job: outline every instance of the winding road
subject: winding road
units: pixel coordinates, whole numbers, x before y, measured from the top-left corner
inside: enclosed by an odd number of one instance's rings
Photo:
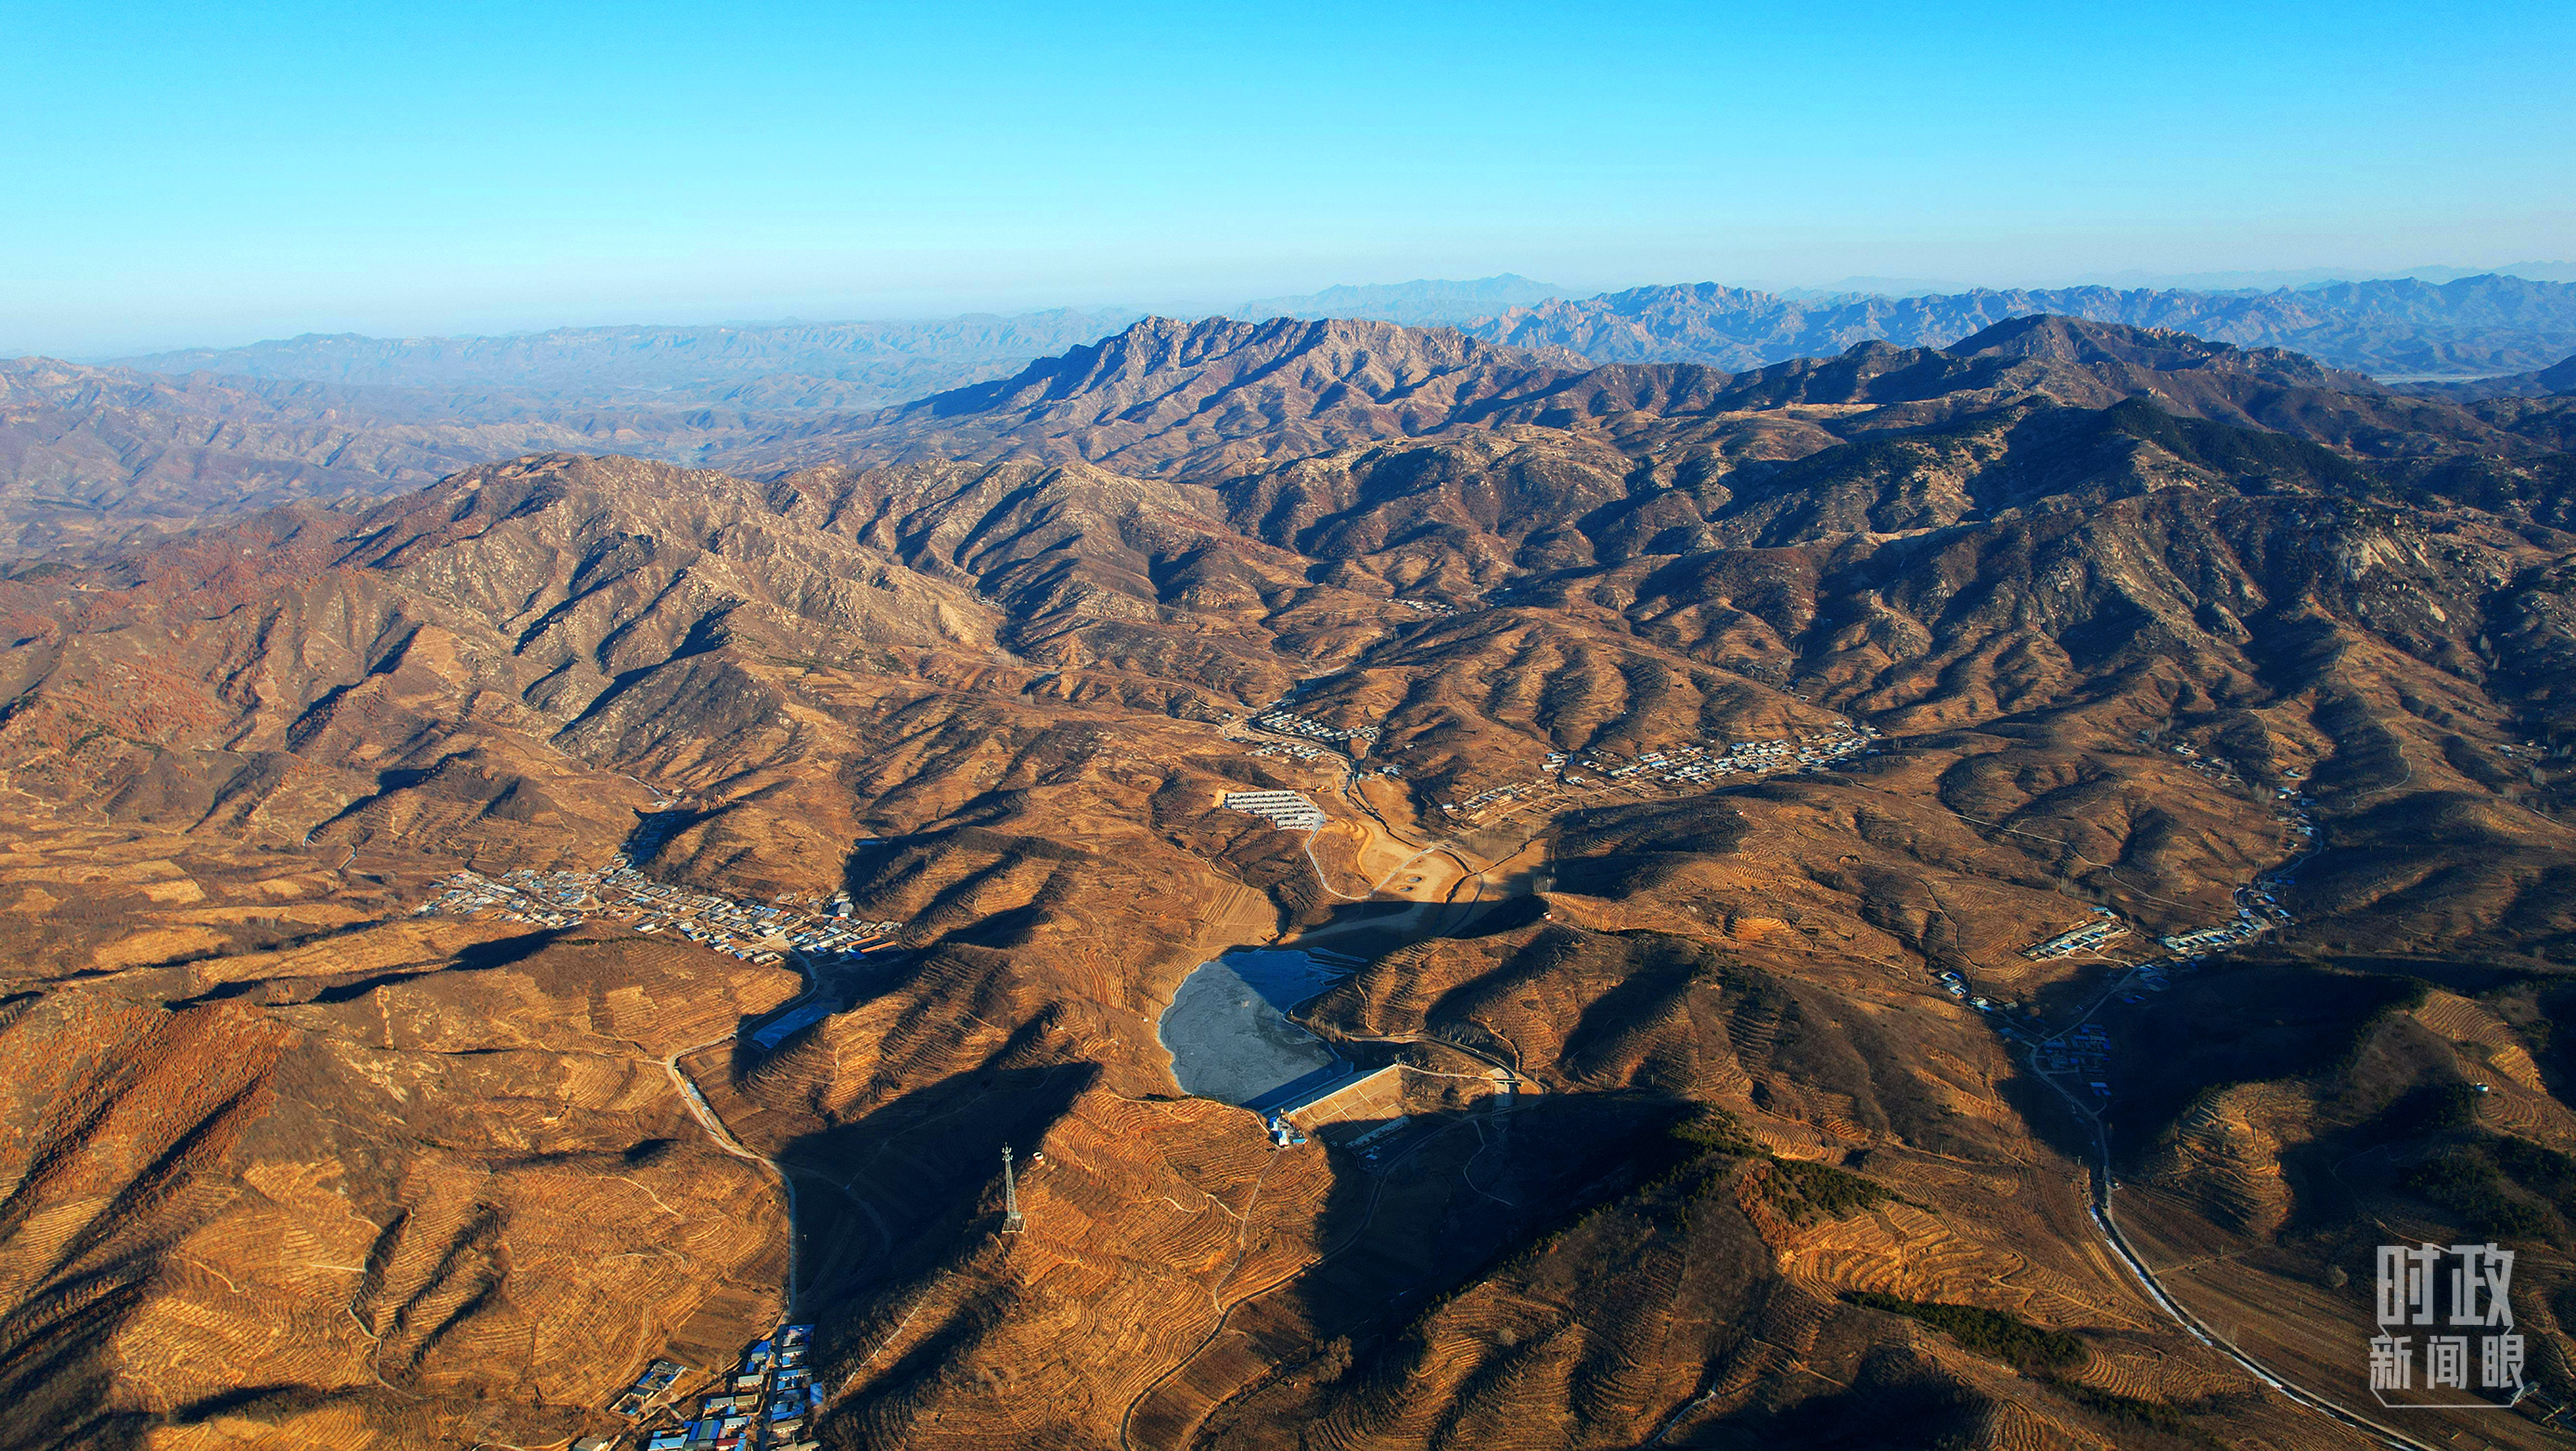
[[[2112,1173],[2106,1120],[2038,1066],[2035,1046],[2030,1066],[2033,1076],[2059,1094],[2093,1128],[2099,1164],[2094,1173],[2088,1214],[2103,1241],[2156,1304],[2197,1341],[2220,1352],[2287,1399],[2402,1451],[2447,1451],[2353,1411],[2278,1374],[2204,1322],[2167,1289],[2118,1226],[2113,1198],[2117,1185]],[[2073,1026],[2079,1026],[2128,980],[2126,974]]]
[[[778,1179],[784,1199],[788,1222],[789,1264],[785,1289],[785,1318],[794,1319],[798,1309],[798,1256],[796,1191],[793,1176],[776,1160],[744,1146],[725,1125],[694,1082],[678,1064],[683,1057],[733,1041],[735,1034],[729,1033],[717,1038],[676,1050],[663,1059],[663,1068],[689,1109],[719,1149],[735,1157],[761,1165]]]

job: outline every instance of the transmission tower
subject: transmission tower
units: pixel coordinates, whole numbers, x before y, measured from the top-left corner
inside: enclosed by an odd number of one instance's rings
[[[1003,1233],[1018,1233],[1024,1229],[1024,1217],[1018,1205],[1012,1167],[1013,1150],[1006,1144],[1002,1149],[1005,1196],[1005,1212],[1002,1228]]]

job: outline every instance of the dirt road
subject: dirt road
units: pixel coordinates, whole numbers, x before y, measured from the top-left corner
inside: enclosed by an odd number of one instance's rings
[[[796,1191],[793,1178],[782,1164],[743,1145],[720,1119],[693,1080],[679,1065],[682,1058],[732,1041],[734,1035],[730,1034],[672,1052],[662,1061],[666,1072],[692,1114],[719,1148],[730,1155],[761,1165],[777,1178],[783,1194],[788,1224],[789,1266],[785,1284],[786,1318],[794,1319],[798,1309],[798,1263]]]

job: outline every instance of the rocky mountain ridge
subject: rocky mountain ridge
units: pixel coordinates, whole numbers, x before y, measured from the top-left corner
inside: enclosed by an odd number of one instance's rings
[[[422,484],[449,470],[533,450],[582,449],[765,475],[827,463],[1021,454],[1122,460],[1127,469],[1224,471],[1259,456],[1292,457],[1358,441],[1579,414],[1706,411],[1720,398],[1776,409],[1795,391],[1820,403],[1842,373],[1868,373],[1878,394],[1912,385],[1937,411],[1982,387],[2025,386],[2085,407],[2152,393],[2164,409],[2298,433],[2361,449],[2426,451],[2425,437],[2446,436],[2450,453],[2517,449],[2509,435],[2546,427],[2563,380],[2547,369],[2473,385],[2400,385],[2397,394],[2458,406],[2447,415],[2393,401],[2367,379],[2254,345],[2241,357],[2205,344],[2191,363],[2169,343],[2107,356],[2099,340],[2058,341],[2011,364],[1945,362],[1910,385],[1889,380],[1924,366],[1924,350],[1871,339],[1835,353],[1735,373],[1698,364],[1614,363],[1599,371],[1574,351],[1472,351],[1471,340],[1370,322],[1150,321],[1011,373],[1009,352],[1104,326],[1107,314],[1055,314],[935,325],[786,327],[719,331],[609,329],[505,339],[318,339],[154,360],[165,366],[232,359],[255,374],[156,374],[28,359],[9,364],[0,402],[0,529],[22,554],[79,548],[208,516],[305,497],[359,499]],[[1746,349],[1709,343],[1716,313],[1757,317],[1779,300],[1704,288],[1620,295],[1635,318],[1574,327],[1566,337],[1613,356],[1736,356]],[[850,407],[870,395],[835,376],[881,356],[929,358],[965,346],[994,377],[886,411]],[[1911,321],[1872,305],[1823,333],[1938,333],[2040,300],[1992,295],[1932,322],[1934,299],[1905,299]],[[1750,354],[1817,339],[1792,328]],[[344,380],[319,384],[285,376],[303,368]],[[916,382],[953,381],[934,360]],[[1973,387],[1959,370],[1979,366],[1995,376]],[[366,381],[395,378],[438,380],[434,388]]]
[[[1404,436],[1445,427],[1459,410],[1548,376],[1580,371],[1587,365],[1573,354],[1491,346],[1451,329],[1417,329],[1370,321],[1275,319],[1264,323],[1148,318],[1101,342],[1032,364],[1012,377],[962,388],[879,414],[855,428],[766,453],[760,461],[771,469],[832,461],[980,459],[1016,454],[1113,462],[1130,472],[1222,471],[1250,458],[1311,453],[1352,441]]]

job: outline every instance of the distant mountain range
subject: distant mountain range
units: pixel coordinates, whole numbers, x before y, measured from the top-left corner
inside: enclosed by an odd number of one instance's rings
[[[1322,452],[1343,445],[1418,435],[1445,427],[1464,408],[1590,368],[1585,359],[1564,350],[1496,346],[1450,328],[1418,329],[1367,319],[1176,320],[1148,317],[1109,339],[1034,363],[1013,378],[976,384],[882,413],[850,434],[801,438],[784,450],[741,460],[764,470],[854,460],[983,460],[1022,455],[1110,462],[1130,473],[1200,472]]]
[[[1981,290],[1946,296],[1793,298],[1713,284],[1644,287],[1582,300],[1554,299],[1467,325],[1475,336],[1517,347],[1563,347],[1599,362],[1687,361],[1736,371],[1796,357],[1828,355],[1873,338],[1904,346],[1944,346],[2008,318],[2046,313],[2176,331],[2247,347],[2289,347],[2337,367],[2380,375],[2465,376],[2535,371],[2576,353],[2576,285],[2490,275],[2439,284],[2408,280],[2341,283],[2306,291],[2253,294],[2109,289]]]
[[[198,369],[184,374],[29,359],[0,365],[0,546],[24,553],[73,550],[300,498],[355,500],[422,485],[477,464],[539,452],[622,453],[761,478],[816,465],[1032,456],[1103,463],[1136,474],[1202,473],[1375,440],[1425,436],[1474,415],[1548,422],[1558,413],[1661,412],[1837,366],[1861,367],[1876,402],[1931,350],[2016,319],[2051,314],[2160,329],[2195,360],[2158,363],[2160,407],[2239,424],[2309,434],[2367,452],[2373,430],[2452,437],[2456,449],[2499,450],[2478,428],[2417,418],[2402,395],[2462,404],[2576,391],[2576,286],[2487,277],[2448,284],[2358,282],[2317,293],[2238,295],[2073,290],[1805,301],[1707,284],[1539,302],[1457,329],[1421,329],[1370,319],[1146,320],[1012,365],[1008,350],[1101,327],[1111,315],[1066,313],[928,323],[572,330],[510,338],[390,340],[324,336],[138,361]],[[2094,408],[2145,395],[2116,360],[2052,358],[2045,383],[2011,369],[1969,382],[1941,364],[1941,391],[1982,397],[2017,386]],[[897,407],[874,406],[894,376],[950,385]],[[2382,387],[2359,370],[2502,375]],[[2280,402],[2332,393],[2332,429]],[[2171,379],[2235,378],[2223,395],[2178,394]]]
[[[389,339],[348,334],[300,336],[234,348],[182,350],[114,360],[125,366],[156,373],[212,372],[255,378],[294,378],[342,385],[453,389],[505,389],[553,404],[701,403],[763,408],[869,408],[1012,372],[1027,362],[1115,332],[1142,314],[1134,311],[1062,309],[1011,316],[976,314],[936,320],[569,328],[527,334]]]
[[[0,547],[29,552],[83,546],[184,525],[208,514],[268,507],[296,499],[356,500],[424,485],[470,466],[535,451],[620,452],[688,460],[722,439],[770,438],[804,417],[713,407],[563,405],[511,392],[344,386],[300,380],[199,372],[176,377],[128,368],[95,368],[37,358],[0,361]]]
[[[1349,318],[1422,326],[1455,325],[1490,343],[1569,351],[1593,362],[1692,362],[1734,371],[1839,352],[1863,340],[1941,347],[2011,317],[2048,313],[2179,331],[2243,346],[2293,348],[2337,367],[2388,377],[2460,379],[2534,372],[2576,353],[2576,284],[2488,274],[2439,283],[2410,279],[2345,282],[2263,293],[2085,287],[1962,291],[1935,295],[1782,294],[1707,283],[1643,287],[1591,296],[1508,273],[1488,279],[1335,287],[1314,294],[1253,300],[1236,310],[1245,320]],[[761,412],[857,413],[1011,375],[1030,364],[1114,334],[1145,314],[1123,308],[906,321],[582,328],[494,337],[379,338],[315,334],[233,348],[182,350],[115,360],[147,374],[206,372],[242,378],[509,396],[514,418],[598,407],[706,407]],[[478,395],[471,405],[489,422],[500,399]]]
[[[2235,290],[2301,289],[2341,282],[2373,280],[2416,280],[2440,284],[2479,276],[2500,275],[2534,281],[2576,282],[2576,262],[2525,261],[2480,269],[2435,265],[2388,270],[2332,268],[2215,271],[2183,274],[2153,273],[2134,269],[2122,272],[2085,277],[2070,285],[2096,284],[2124,288]]]
[[[1312,452],[1367,438],[1419,436],[1462,410],[1604,365],[1698,365],[1719,377],[1838,356],[1864,343],[1943,349],[2013,318],[2054,315],[2186,334],[2247,350],[2282,349],[2450,403],[2566,393],[2576,342],[2576,284],[2491,275],[2449,281],[2377,280],[2262,293],[2082,288],[1799,298],[1702,282],[1574,298],[1546,283],[1510,276],[1338,289],[1247,306],[1256,320],[1188,323],[1105,309],[914,321],[582,328],[512,336],[388,339],[336,334],[150,355],[101,369],[32,358],[0,366],[0,541],[21,551],[67,550],[294,498],[357,498],[420,485],[472,465],[534,452],[623,453],[753,475],[852,459],[983,458],[1030,451],[1150,472],[1242,465],[1281,448]],[[2350,375],[2325,386],[2348,398],[2377,386]],[[1471,313],[1455,331],[1402,320]]]
[[[1579,291],[1507,273],[1473,281],[1420,280],[1402,283],[1334,286],[1315,293],[1253,300],[1240,305],[1237,315],[1256,322],[1274,317],[1315,318],[1364,318],[1417,326],[1460,324],[1554,299],[1583,295]]]
[[[2438,284],[2487,275],[2500,275],[2534,281],[2576,282],[2576,262],[2520,262],[2494,267],[2425,266],[2387,270],[2352,268],[2316,268],[2165,273],[2134,269],[2061,279],[2055,286],[2065,288],[2101,286],[2123,290],[2266,291],[2315,288],[2345,282],[2413,279]],[[1746,284],[1790,298],[1804,299],[1859,294],[1906,296],[1954,294],[1976,290],[1973,285],[1955,280],[1876,276],[1851,276],[1826,284],[1786,286]]]

